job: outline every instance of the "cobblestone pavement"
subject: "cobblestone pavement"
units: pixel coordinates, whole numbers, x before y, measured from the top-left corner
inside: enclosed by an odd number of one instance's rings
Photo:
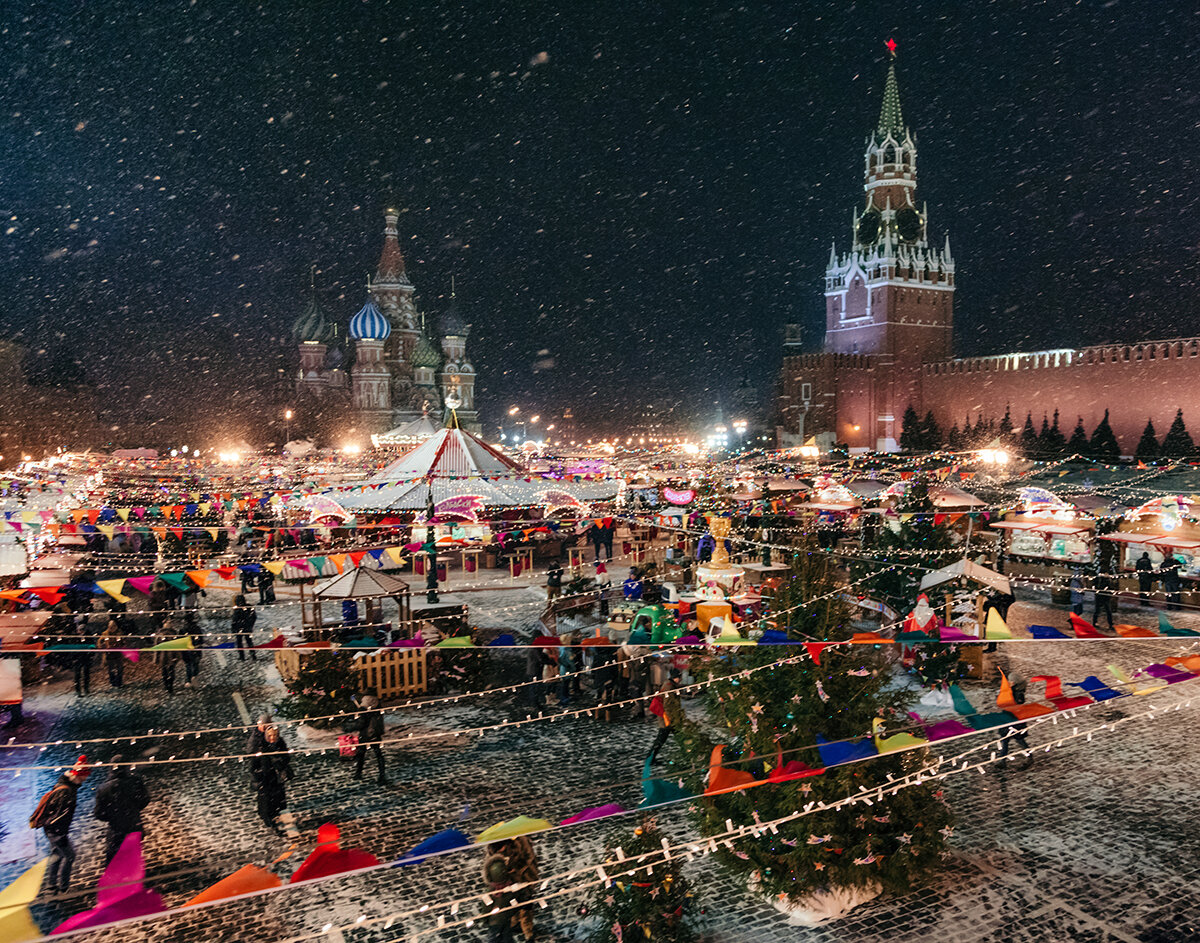
[[[1130,724],[1034,757],[1026,770],[1003,767],[946,780],[947,796],[959,819],[952,841],[954,853],[924,889],[906,896],[879,900],[817,930],[796,927],[705,858],[686,865],[702,895],[701,931],[720,943],[892,941],[1132,941],[1160,943],[1197,937],[1190,892],[1200,872],[1200,758],[1192,744],[1191,688],[1187,684],[1147,698],[1130,698],[1086,712],[1096,724],[1144,710],[1150,702],[1182,706],[1179,712]],[[344,842],[390,861],[436,830],[457,826],[470,833],[520,813],[557,820],[585,807],[615,801],[630,809],[640,800],[640,766],[655,732],[648,722],[625,719],[608,724],[587,718],[543,723],[481,737],[442,737],[388,751],[390,786],[352,781],[350,764],[328,753],[297,757],[287,796],[302,842],[276,867],[285,878],[312,847],[317,826],[328,820],[341,824]],[[440,931],[421,919],[322,934],[322,929],[480,891],[479,855],[465,852],[412,867],[390,868],[86,935],[95,941],[271,941],[305,937],[366,943],[484,939],[479,927]],[[150,766],[144,771],[154,797],[146,822],[147,882],[174,905],[247,863],[269,864],[292,845],[265,829],[257,819],[246,765],[237,762]],[[252,715],[278,699],[281,689],[272,661],[206,655],[199,687],[164,695],[155,666],[142,663],[127,675],[127,688],[111,693],[101,671],[93,676],[92,695],[75,700],[65,679],[31,691],[28,708],[62,744],[41,754],[51,762],[70,761],[79,751],[71,737],[118,737],[132,732],[240,723],[236,693]],[[1106,663],[1145,664],[1182,649],[1187,640],[1008,644],[999,656],[1018,674],[1104,675]],[[93,904],[103,833],[91,813],[96,776],[84,783],[73,835],[79,858],[73,890],[60,899],[44,898],[34,909],[43,928]],[[510,697],[400,712],[388,735],[433,733],[520,716]],[[543,875],[599,861],[611,823],[600,822],[537,839]],[[589,929],[573,897],[539,912],[539,940],[576,940]],[[162,741],[158,757],[240,752],[246,737],[226,734]],[[498,591],[476,593],[471,602],[477,622],[488,625],[488,608],[510,607],[522,596]],[[1024,601],[1013,608],[1009,621],[1066,624],[1064,615]],[[685,809],[678,807],[658,815],[665,832],[679,839],[691,833]],[[506,625],[535,619],[541,608],[533,590],[525,590],[528,611],[506,612]],[[32,861],[0,857],[0,882],[9,880]],[[972,684],[966,690],[981,708],[994,693],[994,685]],[[50,786],[52,773],[26,778],[29,798]],[[1153,625],[1151,611],[1128,610],[1125,620]],[[5,810],[6,828],[24,828],[24,815]],[[1175,613],[1179,624],[1200,628],[1200,617]],[[1050,739],[1048,723],[1033,730],[1034,744]],[[291,740],[299,750],[316,741]]]

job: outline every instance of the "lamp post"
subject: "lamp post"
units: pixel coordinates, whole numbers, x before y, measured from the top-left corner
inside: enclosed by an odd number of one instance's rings
[[[427,526],[426,541],[422,548],[428,557],[426,572],[427,603],[432,605],[440,602],[437,591],[437,565],[436,542],[434,523],[434,504],[432,486],[432,482],[429,480],[427,498]]]
[[[284,414],[285,424],[285,448],[290,439],[290,423],[294,414],[291,408],[286,409]]]

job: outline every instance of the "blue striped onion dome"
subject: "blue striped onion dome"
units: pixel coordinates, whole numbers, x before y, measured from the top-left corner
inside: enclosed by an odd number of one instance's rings
[[[350,336],[357,340],[385,340],[390,336],[391,327],[387,319],[370,298],[363,307],[354,315],[349,324],[349,330]]]

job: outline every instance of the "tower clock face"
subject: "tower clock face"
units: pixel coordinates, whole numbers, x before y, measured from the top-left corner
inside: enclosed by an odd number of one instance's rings
[[[922,235],[923,221],[920,213],[911,207],[904,207],[896,212],[895,221],[897,235],[905,242],[917,242]]]
[[[857,240],[861,245],[870,245],[875,243],[879,238],[881,227],[881,217],[877,210],[871,209],[864,213],[858,223],[856,234]]]

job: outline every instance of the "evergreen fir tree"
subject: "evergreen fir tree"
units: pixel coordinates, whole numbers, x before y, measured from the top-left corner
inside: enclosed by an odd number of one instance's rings
[[[948,434],[948,448],[952,451],[959,451],[962,447],[962,435],[959,430],[956,420]]]
[[[1194,453],[1195,447],[1192,439],[1185,427],[1182,415],[1182,410],[1178,409],[1173,423],[1165,437],[1162,444],[1161,453],[1164,457],[1174,458],[1187,456]]]
[[[1042,455],[1050,454],[1051,450],[1050,445],[1050,429],[1048,417],[1044,413],[1042,425],[1037,437],[1037,452]]]
[[[924,686],[931,688],[947,685],[965,676],[970,667],[960,659],[960,645],[948,644],[922,644],[916,646],[912,671]]]
[[[920,420],[910,402],[903,415],[901,433],[899,443],[901,450],[910,452],[923,450],[922,432]]]
[[[969,412],[965,417],[963,429],[960,436],[960,448],[965,450],[973,447],[974,441],[974,431],[971,422]]]
[[[1152,421],[1148,420],[1147,424],[1140,439],[1135,452],[1135,457],[1141,460],[1145,460],[1157,458],[1159,451],[1159,446],[1157,441],[1156,434]]]
[[[1047,434],[1047,448],[1050,453],[1054,455],[1060,455],[1065,451],[1066,445],[1066,440],[1059,426],[1059,410],[1056,408],[1053,414],[1053,422]]]
[[[1109,412],[1106,408],[1104,416],[1093,432],[1090,443],[1090,453],[1093,458],[1105,460],[1117,460],[1120,456],[1120,448],[1109,423]]]
[[[1010,406],[1006,405],[1006,410],[999,427],[999,434],[1002,438],[1005,446],[1012,447],[1016,441],[1016,436],[1012,423]]]
[[[931,410],[926,413],[921,425],[922,449],[926,451],[934,451],[942,448],[943,442],[942,432]]]
[[[687,943],[697,938],[689,922],[694,896],[677,860],[666,860],[661,844],[664,836],[653,817],[645,817],[637,827],[617,830],[608,836],[605,866],[607,870],[617,872],[629,867],[620,863],[644,855],[636,873],[615,878],[609,885],[600,887],[584,915],[598,918],[598,926],[589,939],[594,943],[638,943],[645,940]],[[621,850],[623,858],[617,856],[617,849]]]
[[[1032,421],[1032,417],[1031,413],[1027,413],[1027,417],[1020,438],[1019,445],[1023,453],[1027,456],[1035,454],[1038,448],[1038,438]]]
[[[354,668],[353,659],[349,653],[340,651],[312,651],[301,656],[298,673],[295,678],[284,682],[288,695],[275,706],[281,717],[296,719],[327,716],[355,709],[352,698],[358,691],[360,673]],[[318,722],[316,726],[337,726],[339,721],[335,720]]]
[[[1083,423],[1082,417],[1079,417],[1076,426],[1066,447],[1067,453],[1076,455],[1085,456],[1090,453],[1090,447],[1088,438]]]
[[[676,736],[683,751],[684,784],[698,795],[705,789],[705,774],[692,770],[709,766],[717,747],[720,766],[762,780],[772,768],[793,774],[825,765],[815,747],[817,734],[832,741],[863,737],[879,717],[902,723],[911,695],[891,682],[892,671],[884,654],[865,645],[823,649],[818,664],[808,658],[747,674],[743,672],[772,664],[780,656],[768,648],[750,647],[707,659],[695,669],[702,677],[720,679],[703,689],[708,724],[686,722]],[[817,889],[879,886],[900,893],[933,874],[944,846],[943,829],[952,819],[935,784],[923,783],[875,800],[873,805],[823,809],[779,826],[776,832],[742,839],[716,853],[723,864],[747,877],[755,891],[767,898],[798,901]],[[911,753],[886,753],[868,763],[831,767],[816,776],[702,797],[692,806],[704,835],[724,832],[727,820],[739,826],[778,819],[809,803],[832,803],[912,772],[920,760]],[[837,592],[831,561],[808,547],[793,555],[792,570],[776,594],[776,613],[807,603],[806,607],[780,617],[781,627],[795,640],[847,640],[855,629]],[[809,842],[812,836],[830,836],[827,841]]]

